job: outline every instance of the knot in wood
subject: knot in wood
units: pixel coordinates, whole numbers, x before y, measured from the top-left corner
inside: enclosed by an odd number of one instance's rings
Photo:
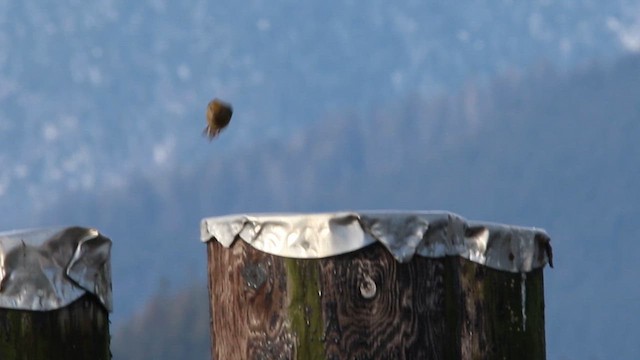
[[[242,271],[242,275],[245,281],[245,285],[255,290],[259,289],[264,284],[267,279],[267,273],[261,264],[247,263]]]
[[[363,279],[360,283],[360,292],[363,298],[367,299],[371,299],[372,298],[376,295],[377,289],[376,283],[367,275],[363,275]]]

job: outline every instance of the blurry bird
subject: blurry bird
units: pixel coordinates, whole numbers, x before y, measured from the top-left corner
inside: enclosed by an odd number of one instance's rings
[[[231,104],[225,102],[216,98],[208,103],[206,115],[207,125],[202,133],[207,136],[211,142],[229,123],[231,119],[233,111]]]

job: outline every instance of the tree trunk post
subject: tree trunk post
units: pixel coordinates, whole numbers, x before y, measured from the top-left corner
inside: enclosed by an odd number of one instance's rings
[[[204,219],[202,223],[202,240],[207,243],[213,359],[545,359],[543,266],[552,260],[549,238],[544,231],[491,224],[471,223],[454,214],[446,213],[417,212],[413,213],[347,213],[304,215],[242,215]]]
[[[0,359],[7,360],[31,359],[35,360],[56,359],[74,360],[87,359],[111,359],[108,313],[112,307],[110,259],[111,241],[94,229],[77,227],[68,228],[16,231],[0,233],[0,348]]]

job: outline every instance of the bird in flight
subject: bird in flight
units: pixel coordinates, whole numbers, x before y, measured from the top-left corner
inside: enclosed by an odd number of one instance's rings
[[[233,111],[231,104],[225,102],[216,98],[209,102],[207,108],[206,117],[207,125],[202,133],[207,136],[211,142],[229,123],[231,119]]]

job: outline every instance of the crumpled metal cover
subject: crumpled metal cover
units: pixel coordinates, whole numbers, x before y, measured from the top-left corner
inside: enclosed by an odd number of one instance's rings
[[[365,211],[310,214],[251,214],[206,218],[201,221],[201,241],[216,240],[227,248],[238,238],[264,252],[285,257],[298,258],[323,258],[358,250],[377,241],[384,245],[399,262],[408,262],[416,255],[430,257],[459,256],[495,269],[513,272],[526,272],[542,267],[548,263],[553,267],[550,239],[545,230],[479,222],[470,222],[458,215],[447,212],[433,212]]]
[[[110,259],[111,241],[92,228],[70,227],[69,228],[24,230],[0,233],[0,308],[45,311],[62,308],[88,293],[95,295],[108,311],[112,311],[112,297]]]

